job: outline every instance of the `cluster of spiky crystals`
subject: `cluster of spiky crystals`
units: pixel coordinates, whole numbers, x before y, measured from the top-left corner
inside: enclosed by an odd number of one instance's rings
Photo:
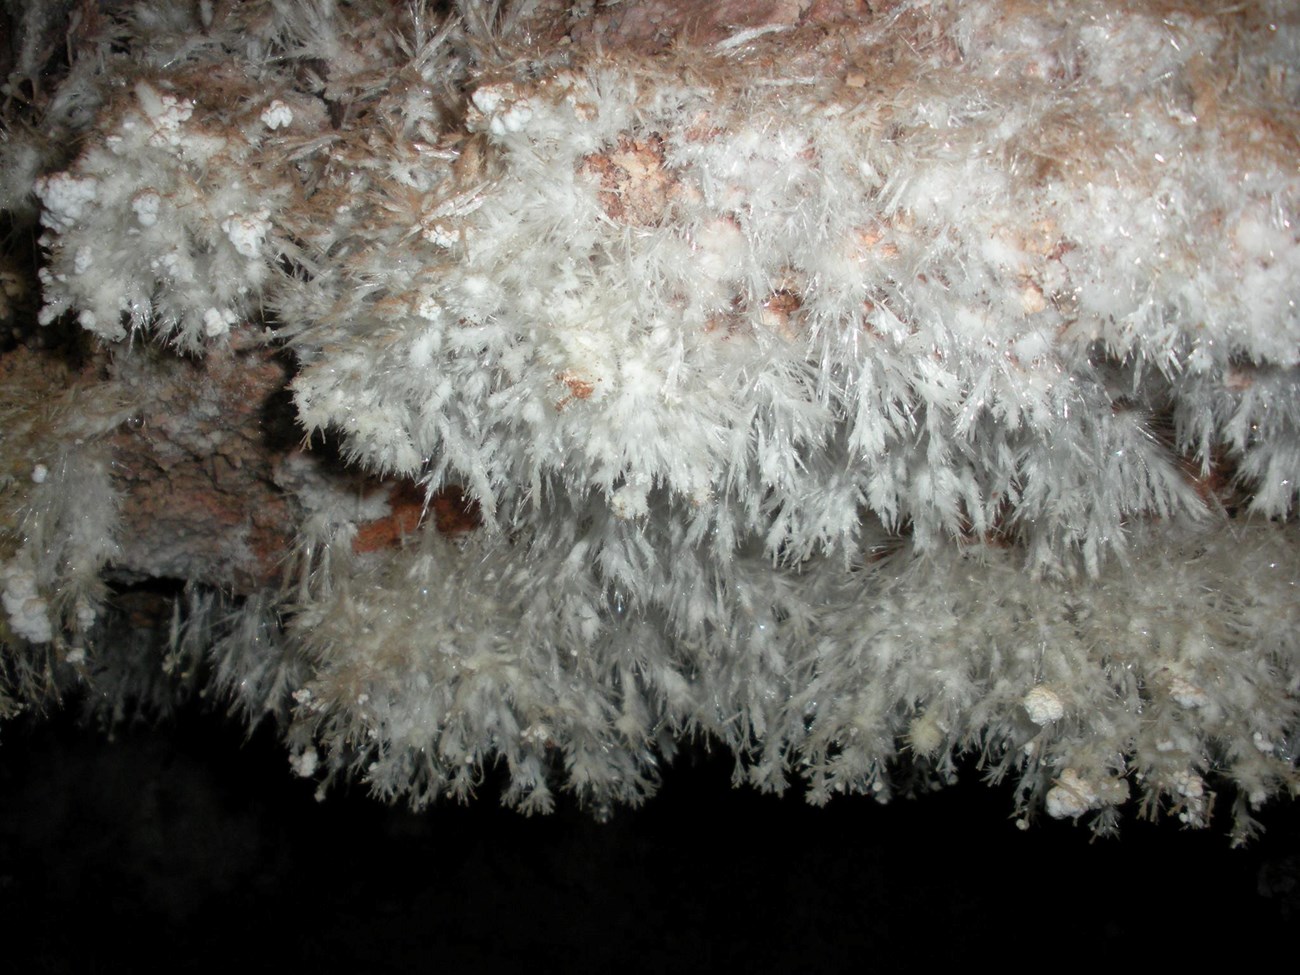
[[[1130,789],[1200,825],[1210,813],[1209,777],[1237,785],[1239,830],[1250,828],[1247,807],[1294,788],[1299,651],[1295,506],[1300,475],[1299,21],[1287,4],[904,2],[826,25],[766,22],[712,42],[644,56],[616,45],[529,44],[530,28],[563,10],[465,4],[446,16],[386,3],[276,2],[231,7],[221,20],[141,3],[94,72],[72,72],[65,103],[96,106],[76,160],[33,181],[46,229],[45,320],[70,313],[110,343],[140,330],[197,353],[261,318],[297,355],[294,401],[304,428],[340,435],[346,456],[381,474],[465,488],[484,526],[460,546],[425,532],[397,549],[355,551],[355,512],[315,490],[304,522],[287,639],[310,661],[289,732],[298,769],[359,772],[384,796],[466,795],[494,764],[507,768],[507,802],[545,810],[558,783],[598,808],[645,796],[674,737],[707,733],[736,750],[739,777],[777,790],[796,774],[818,801],[834,790],[889,795],[898,762],[942,779],[972,749],[995,774],[1018,777],[1022,809],[1110,824]]]
[[[111,458],[102,435],[125,419],[124,405],[116,391],[104,384],[81,387],[71,382],[69,371],[18,350],[9,356],[0,372],[0,610],[0,718],[9,717],[26,705],[43,703],[57,695],[59,683],[53,671],[56,660],[81,668],[106,595],[100,572],[115,553],[116,498],[110,479]]]

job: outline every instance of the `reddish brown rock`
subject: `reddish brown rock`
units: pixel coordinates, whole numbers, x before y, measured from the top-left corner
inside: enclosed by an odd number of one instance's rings
[[[134,400],[133,418],[111,438],[116,483],[121,495],[121,551],[114,567],[119,574],[199,580],[245,592],[274,583],[295,532],[297,512],[271,479],[276,460],[297,446],[284,438],[285,417],[280,412],[291,408],[281,397],[289,376],[282,357],[269,347],[255,344],[248,348],[213,348],[202,361],[177,357],[168,349],[116,356],[109,371]]]

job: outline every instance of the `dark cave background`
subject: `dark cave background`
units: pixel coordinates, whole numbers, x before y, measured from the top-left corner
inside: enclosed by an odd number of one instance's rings
[[[165,725],[121,730],[112,740],[64,716],[7,723],[0,733],[0,970],[13,972],[228,971],[233,964],[264,970],[290,965],[312,971],[700,971],[742,967],[753,972],[835,971],[888,963],[961,963],[986,954],[1004,964],[1112,964],[1146,955],[1178,964],[1221,950],[1245,959],[1291,940],[1300,912],[1300,818],[1293,803],[1264,810],[1265,834],[1243,850],[1229,849],[1225,808],[1208,831],[1126,819],[1118,839],[1091,840],[1088,829],[1041,819],[1026,833],[1014,827],[1009,791],[983,783],[971,767],[947,790],[883,806],[861,797],[840,797],[821,810],[806,805],[795,788],[781,799],[730,786],[731,760],[727,754],[688,750],[666,769],[661,791],[641,809],[621,809],[605,824],[565,802],[553,816],[528,819],[499,807],[488,790],[469,806],[443,804],[417,815],[338,787],[317,803],[313,783],[294,778],[270,726],[248,736],[238,724],[191,706]]]

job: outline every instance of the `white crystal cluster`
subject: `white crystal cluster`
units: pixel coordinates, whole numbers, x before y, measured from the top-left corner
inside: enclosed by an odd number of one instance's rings
[[[106,588],[100,574],[117,551],[117,496],[110,478],[111,458],[102,437],[126,418],[122,404],[108,384],[64,389],[68,376],[57,371],[42,377],[29,374],[20,382],[10,373],[0,383],[0,719],[31,704],[44,705],[55,685],[54,663],[81,664],[100,616]],[[9,364],[27,359],[20,351],[12,355]]]
[[[801,777],[815,800],[846,789],[888,796],[899,753],[942,779],[962,752],[1019,781],[1022,807],[1109,825],[1133,782],[1149,803],[1205,822],[1205,774],[1234,783],[1248,805],[1295,787],[1298,603],[1295,510],[1300,473],[1300,174],[1296,168],[1300,25],[1287,3],[1253,2],[1220,11],[1169,2],[900,4],[823,31],[781,24],[657,56],[528,45],[526,30],[487,36],[485,20],[367,3],[247,3],[147,70],[107,64],[101,110],[77,159],[37,180],[48,249],[43,320],[70,313],[107,341],[142,332],[197,351],[251,320],[273,324],[300,364],[291,389],[302,426],[341,437],[346,456],[377,472],[466,489],[485,524],[459,547],[426,533],[407,547],[356,556],[340,519],[317,514],[304,530],[290,639],[312,662],[289,733],[299,773],[355,771],[386,796],[468,795],[495,763],[508,770],[507,801],[546,810],[559,784],[600,808],[646,795],[674,738],[706,732],[736,750],[739,777],[773,790]],[[1214,477],[1235,472],[1241,520],[1231,520]],[[166,48],[165,23],[140,16],[141,48]]]
[[[39,316],[44,324],[73,309],[82,325],[110,342],[142,327],[188,350],[221,335],[256,308],[277,253],[270,238],[269,208],[285,206],[292,190],[282,175],[260,171],[259,143],[268,132],[287,124],[284,103],[273,113],[269,106],[258,115],[254,79],[227,80],[227,86],[212,86],[223,78],[189,78],[190,98],[168,91],[176,79],[137,80],[128,94],[110,99],[100,115],[98,139],[79,156],[73,170],[49,174],[34,182],[52,258],[41,274],[45,304]],[[206,112],[196,119],[196,99],[207,98]]]

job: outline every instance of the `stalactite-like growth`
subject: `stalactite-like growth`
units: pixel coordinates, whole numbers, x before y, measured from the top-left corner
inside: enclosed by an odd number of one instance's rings
[[[1039,6],[988,2],[715,6],[688,22],[642,4],[462,4],[449,14],[377,3],[132,4],[83,37],[61,84],[6,137],[1,195],[17,222],[34,199],[43,231],[42,324],[74,319],[121,359],[156,341],[201,360],[266,343],[293,355],[292,405],[306,434],[337,439],[344,459],[388,484],[365,489],[309,452],[280,456],[271,479],[296,514],[284,581],[250,586],[246,621],[176,618],[170,659],[211,657],[250,713],[280,713],[300,773],[362,776],[384,797],[468,796],[494,763],[508,770],[507,802],[546,811],[560,786],[599,809],[644,798],[675,738],[706,733],[736,751],[738,778],[772,790],[800,778],[815,802],[841,790],[890,796],[898,765],[943,780],[963,752],[1019,783],[1020,808],[1110,826],[1126,797],[1203,825],[1216,782],[1238,789],[1237,831],[1250,831],[1249,807],[1296,788],[1298,553],[1293,514],[1300,477],[1300,238],[1297,233],[1300,21],[1285,3],[1214,5],[1102,0]],[[60,521],[67,477],[22,489],[13,508],[53,532],[75,573],[35,560],[30,534],[4,551],[9,656],[93,629],[96,594],[72,579],[112,577],[112,484],[80,485],[99,507],[93,533]],[[399,484],[415,482],[428,505],[463,496],[460,520],[430,518]],[[25,471],[46,456],[7,428],[0,451]],[[71,132],[78,148],[70,159],[51,147]]]

